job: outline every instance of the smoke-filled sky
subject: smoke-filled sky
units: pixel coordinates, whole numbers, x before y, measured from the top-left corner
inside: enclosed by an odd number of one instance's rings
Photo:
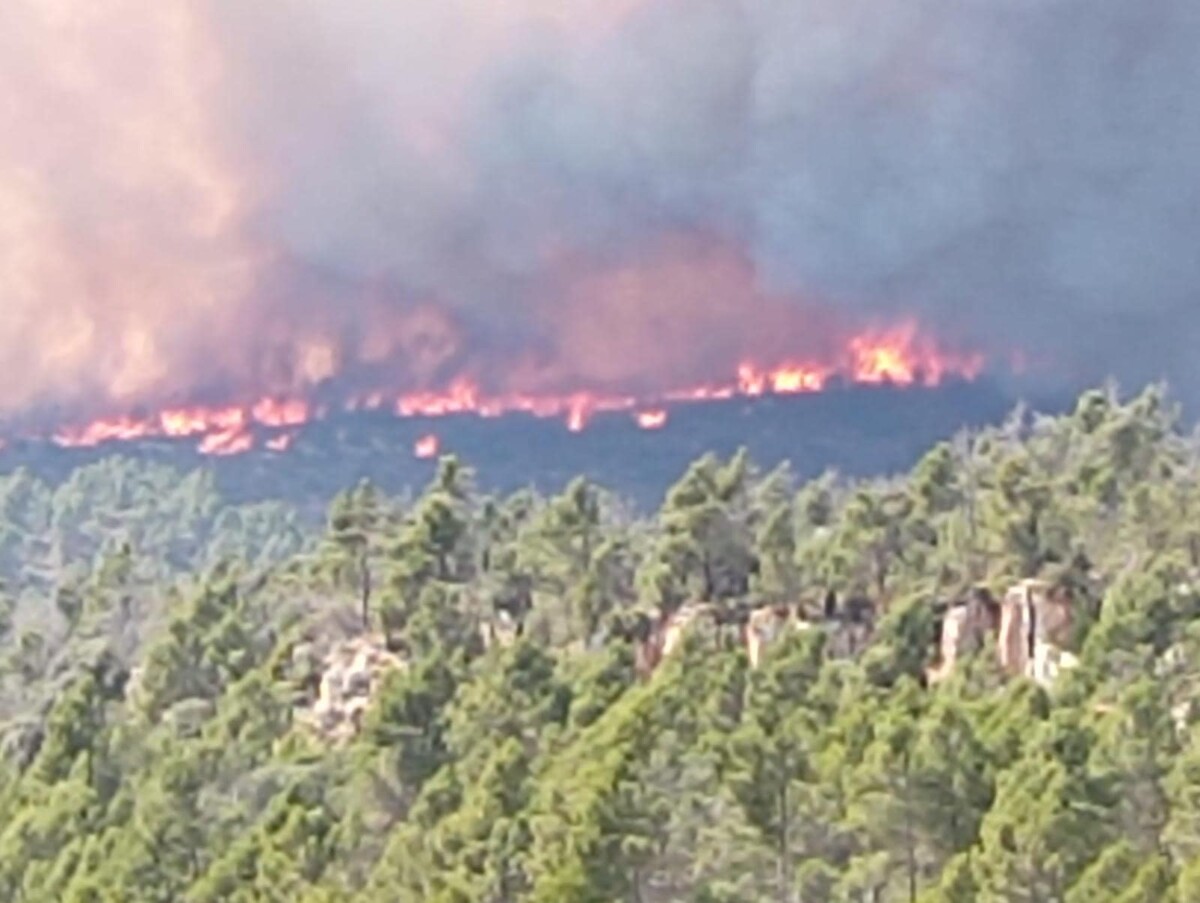
[[[1200,331],[1200,9],[1196,0],[728,0],[274,0],[258,4],[235,0],[10,0],[0,5],[0,417],[52,406],[106,405],[313,386],[341,373],[363,382],[431,385],[460,370],[504,388],[600,386],[634,390],[683,384],[742,359],[818,355],[864,325],[915,317],[946,342],[1006,355],[1014,347],[1071,379],[1173,377],[1189,395]]]

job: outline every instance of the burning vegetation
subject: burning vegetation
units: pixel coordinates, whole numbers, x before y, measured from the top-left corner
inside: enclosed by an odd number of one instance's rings
[[[935,386],[947,379],[974,379],[983,369],[982,355],[947,352],[922,336],[913,324],[891,330],[865,333],[848,341],[843,353],[827,361],[787,362],[769,367],[744,362],[728,379],[640,394],[624,394],[599,390],[552,393],[488,391],[469,376],[454,378],[444,389],[391,393],[378,389],[350,394],[340,401],[318,401],[300,397],[269,397],[241,405],[168,407],[140,415],[122,414],[26,434],[29,438],[46,439],[63,448],[93,447],[107,443],[157,438],[192,441],[201,454],[218,456],[235,455],[259,447],[280,452],[288,450],[299,428],[337,412],[380,411],[402,418],[433,418],[457,415],[493,417],[519,412],[542,418],[559,418],[572,433],[584,430],[593,414],[627,411],[641,430],[659,430],[668,424],[670,406],[728,399],[821,392],[838,380],[855,384],[890,384],[900,386]],[[419,459],[437,456],[438,438],[430,434],[419,441],[413,451]]]

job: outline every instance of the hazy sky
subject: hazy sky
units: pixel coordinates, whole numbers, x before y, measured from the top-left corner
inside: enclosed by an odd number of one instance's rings
[[[769,360],[822,352],[865,324],[917,316],[933,334],[1003,356],[1016,347],[1068,379],[1173,377],[1187,395],[1200,383],[1193,347],[1200,338],[1200,6],[1195,0],[545,0],[270,1],[12,0],[0,5],[0,415],[52,404],[106,404],[317,384],[338,372],[415,386],[464,369],[498,385],[656,387],[694,379],[749,355]]]

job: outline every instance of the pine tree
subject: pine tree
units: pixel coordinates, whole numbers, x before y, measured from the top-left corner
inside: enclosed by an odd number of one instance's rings
[[[1104,845],[1106,813],[1081,773],[1046,753],[1029,755],[1000,776],[995,803],[983,821],[981,849],[975,861],[981,892],[980,903],[1062,899]]]

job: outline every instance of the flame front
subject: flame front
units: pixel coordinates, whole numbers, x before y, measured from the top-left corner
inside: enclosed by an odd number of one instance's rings
[[[767,395],[791,395],[824,391],[835,378],[857,384],[891,384],[899,386],[935,386],[950,377],[972,380],[983,370],[984,358],[980,355],[945,352],[910,323],[895,329],[853,336],[838,359],[830,362],[784,361],[769,367],[746,361],[727,379],[655,393],[647,396],[585,391],[559,394],[489,392],[472,379],[460,376],[443,389],[394,394],[378,389],[351,397],[336,406],[318,406],[303,398],[264,397],[242,405],[168,408],[145,417],[117,416],[59,429],[46,438],[63,447],[92,447],[107,443],[157,438],[194,440],[200,454],[235,455],[260,447],[281,453],[291,447],[298,429],[335,411],[388,410],[398,418],[434,418],[456,415],[495,417],[513,413],[561,419],[571,432],[582,432],[596,413],[629,412],[641,430],[661,429],[668,422],[668,405]],[[417,458],[438,455],[438,437],[427,434],[413,448]]]
[[[948,355],[911,325],[855,335],[852,308],[814,303],[798,285],[770,292],[753,249],[703,221],[672,223],[627,248],[558,229],[548,209],[528,236],[530,265],[513,282],[492,257],[505,236],[486,234],[462,247],[463,217],[473,217],[472,171],[430,122],[418,119],[395,136],[402,154],[410,137],[423,149],[410,162],[420,185],[449,192],[444,235],[423,218],[419,234],[439,239],[395,266],[377,267],[357,258],[373,229],[348,231],[346,268],[324,258],[323,244],[283,229],[272,216],[300,186],[287,179],[282,159],[255,156],[229,98],[255,92],[239,81],[257,61],[231,49],[223,20],[190,5],[160,5],[140,16],[131,0],[104,9],[78,0],[0,4],[0,28],[28,53],[0,85],[0,162],[0,418],[33,423],[49,409],[90,414],[31,437],[71,448],[150,439],[190,441],[202,454],[231,455],[257,448],[285,452],[303,425],[341,411],[368,410],[409,418],[517,413],[560,420],[578,433],[598,414],[622,412],[644,429],[662,428],[672,403],[821,391],[832,379],[910,384],[977,372],[977,362]],[[640,0],[615,0],[610,6],[633,10]],[[313,275],[327,270],[341,274],[330,283]],[[197,404],[199,397],[237,403]],[[442,247],[455,249],[444,268]],[[550,198],[529,197],[534,209]]]

